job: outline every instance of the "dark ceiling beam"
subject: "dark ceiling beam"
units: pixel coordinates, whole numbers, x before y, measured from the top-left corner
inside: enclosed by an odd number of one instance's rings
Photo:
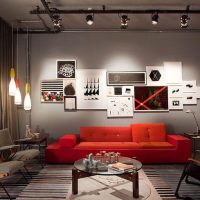
[[[200,14],[200,10],[162,10],[158,9],[150,10],[136,10],[124,9],[120,9],[114,10],[116,9],[108,10],[104,9],[100,10],[95,9],[93,10],[86,10],[82,9],[76,10],[61,10],[57,9],[41,10],[33,9],[35,10],[30,11],[30,14],[52,14],[50,15],[57,14],[91,14],[89,13],[98,14],[151,14],[155,12],[159,13],[160,14]],[[41,0],[43,1],[45,0]]]

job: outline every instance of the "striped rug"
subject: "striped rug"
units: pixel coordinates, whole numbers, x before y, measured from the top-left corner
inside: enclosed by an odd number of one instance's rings
[[[43,170],[39,165],[33,166],[28,165],[29,170],[34,178],[27,184],[26,181],[22,178],[21,174],[17,174],[13,176],[9,177],[4,181],[3,181],[11,196],[19,200],[38,200],[40,199],[45,200],[49,200],[53,199],[58,200],[67,199],[67,195],[71,192],[71,173],[72,165],[46,165]],[[183,169],[183,165],[144,165],[143,168],[144,171],[149,180],[157,192],[163,200],[176,199],[174,193]],[[195,185],[187,184],[183,181],[180,190],[179,194],[184,198],[188,196],[195,200],[200,200],[200,187]],[[6,196],[3,190],[0,187],[0,199],[6,199]]]

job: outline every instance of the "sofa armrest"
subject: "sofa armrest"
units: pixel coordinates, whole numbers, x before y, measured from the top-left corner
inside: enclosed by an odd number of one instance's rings
[[[72,134],[67,134],[63,136],[59,139],[59,143],[61,148],[73,148],[77,143],[77,139],[76,134],[70,133]]]
[[[192,148],[192,144],[191,140],[183,136],[179,135],[167,135],[167,141],[178,148],[182,148],[191,150]]]

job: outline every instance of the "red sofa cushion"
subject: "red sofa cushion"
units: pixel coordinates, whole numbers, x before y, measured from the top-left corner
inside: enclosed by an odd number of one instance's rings
[[[75,146],[77,142],[77,139],[75,134],[67,134],[63,136],[59,139],[59,141],[60,147],[63,148],[71,148]]]
[[[81,127],[80,130],[80,141],[83,142],[130,142],[132,141],[131,128],[132,127]]]
[[[161,123],[162,124],[134,124],[130,127],[132,127],[132,136],[133,142],[165,142],[166,140],[166,133],[165,124]]]
[[[140,148],[138,144],[134,142],[82,142],[78,144],[75,148],[78,149],[103,149],[101,150],[108,149],[116,149],[117,152],[117,149],[136,149]]]
[[[141,148],[148,148],[150,149],[157,148],[155,149],[160,148],[172,148],[176,147],[171,144],[167,142],[141,142],[139,143],[138,143]]]

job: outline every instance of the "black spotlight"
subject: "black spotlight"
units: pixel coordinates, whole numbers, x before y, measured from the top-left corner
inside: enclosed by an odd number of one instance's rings
[[[94,21],[94,16],[90,14],[86,16],[86,21],[88,25],[92,25]]]
[[[127,15],[122,15],[121,18],[121,29],[126,29],[128,26],[128,21],[130,20]]]
[[[61,22],[62,20],[59,15],[53,15],[53,21],[54,29],[59,30],[61,27]]]
[[[191,19],[187,16],[189,15],[184,14],[183,16],[182,14],[180,21],[181,19],[180,23],[181,21],[181,28],[187,28],[188,26],[188,21]]]
[[[158,20],[159,18],[158,13],[153,13],[152,16],[152,23],[153,25],[157,25],[158,24]]]

